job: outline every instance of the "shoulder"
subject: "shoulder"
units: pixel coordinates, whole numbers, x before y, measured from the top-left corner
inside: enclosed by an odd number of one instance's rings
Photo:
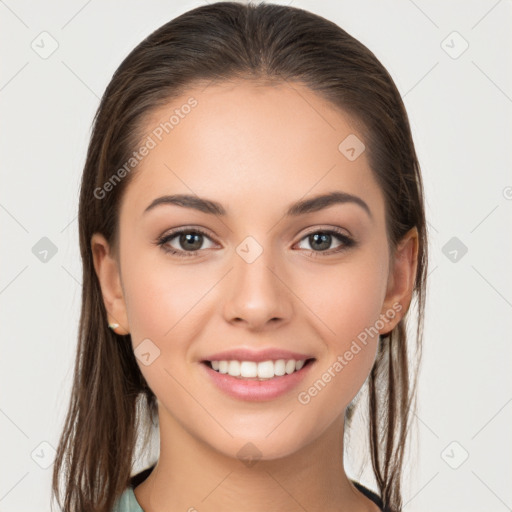
[[[136,500],[132,486],[126,488],[113,507],[112,512],[143,512],[143,510],[140,506]]]
[[[154,465],[138,473],[130,478],[130,483],[116,502],[111,512],[144,512],[137,500],[133,489],[140,483],[146,479],[155,466]]]

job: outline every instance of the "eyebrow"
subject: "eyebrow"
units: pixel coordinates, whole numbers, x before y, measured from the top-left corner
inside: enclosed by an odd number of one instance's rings
[[[335,204],[342,204],[351,203],[360,206],[368,215],[373,220],[373,215],[367,203],[359,197],[345,192],[335,191],[330,193],[319,195],[309,199],[299,201],[290,205],[284,216],[293,217],[319,211]],[[167,195],[159,197],[152,201],[144,211],[144,214],[160,205],[165,205],[169,204],[197,210],[204,213],[222,216],[226,216],[226,211],[222,205],[215,201],[193,195],[179,194],[174,195]]]

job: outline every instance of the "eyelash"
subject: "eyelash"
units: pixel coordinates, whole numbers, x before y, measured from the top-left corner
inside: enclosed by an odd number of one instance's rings
[[[159,237],[155,243],[157,246],[161,247],[164,252],[170,254],[180,257],[196,257],[198,252],[202,250],[201,249],[193,251],[183,251],[169,248],[166,244],[180,234],[186,233],[201,234],[208,238],[212,238],[206,232],[199,228],[186,228],[182,229],[179,229],[161,237]],[[300,241],[314,234],[320,233],[325,234],[334,235],[343,245],[333,250],[319,251],[306,250],[312,257],[321,257],[339,253],[356,246],[358,242],[336,229],[331,229],[322,230],[321,229],[307,233]]]

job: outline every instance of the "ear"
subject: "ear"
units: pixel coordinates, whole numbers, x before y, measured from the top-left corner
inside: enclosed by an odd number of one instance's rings
[[[386,335],[396,326],[406,313],[411,303],[417,268],[418,249],[419,245],[417,228],[413,226],[404,236],[400,241],[395,251],[393,261],[390,262],[390,269],[386,294],[381,312],[381,319],[383,315],[386,319],[385,326],[379,331],[380,335]]]
[[[129,333],[129,325],[127,317],[126,308],[118,264],[105,237],[99,233],[94,233],[91,239],[91,246],[95,270],[101,287],[105,308],[107,312],[109,324],[113,323],[120,324],[117,328],[113,329],[117,334],[124,335]]]

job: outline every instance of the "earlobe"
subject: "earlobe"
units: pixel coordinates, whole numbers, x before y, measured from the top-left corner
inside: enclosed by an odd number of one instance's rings
[[[386,335],[396,326],[407,311],[411,303],[417,268],[417,262],[419,245],[418,232],[416,227],[412,227],[404,236],[400,241],[394,254],[394,259],[391,265],[388,281],[388,285],[386,295],[380,316],[385,315],[388,319],[385,326],[380,332],[381,335]]]
[[[129,328],[123,291],[118,263],[116,259],[112,254],[109,244],[103,235],[95,232],[91,238],[91,248],[95,271],[101,288],[104,304],[108,317],[108,322],[114,332],[121,335],[129,334]]]

